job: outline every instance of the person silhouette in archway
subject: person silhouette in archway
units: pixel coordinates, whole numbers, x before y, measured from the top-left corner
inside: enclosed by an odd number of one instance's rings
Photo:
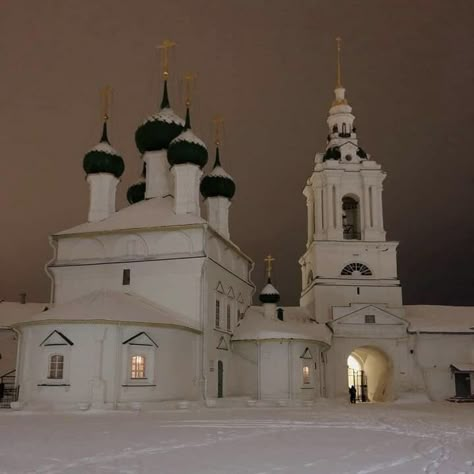
[[[350,398],[350,402],[351,404],[355,404],[356,402],[356,393],[357,393],[356,389],[354,385],[352,385],[349,389]]]

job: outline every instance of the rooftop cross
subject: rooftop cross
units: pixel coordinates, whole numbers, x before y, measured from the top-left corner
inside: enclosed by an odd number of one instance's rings
[[[103,120],[106,121],[110,118],[110,106],[112,95],[112,87],[109,85],[107,85],[101,89],[101,109]]]
[[[187,72],[184,77],[185,85],[185,103],[188,108],[191,104],[191,98],[194,87],[195,81],[197,77],[198,76],[194,73]]]
[[[274,258],[269,254],[264,260],[264,261],[266,265],[267,278],[269,279],[271,278],[272,264],[275,260],[275,258]]]
[[[169,51],[172,47],[176,46],[176,43],[171,40],[165,39],[161,44],[157,46],[157,49],[160,50],[161,54],[161,63],[163,72],[163,76],[165,80],[168,78],[169,72]]]
[[[341,75],[341,57],[340,59],[341,53],[341,45],[342,39],[339,37],[336,38],[337,48],[337,80],[336,87],[338,88],[342,88]]]
[[[214,131],[215,141],[216,146],[220,145],[222,130],[224,121],[223,117],[219,115],[217,115],[213,118],[213,122],[215,127]]]

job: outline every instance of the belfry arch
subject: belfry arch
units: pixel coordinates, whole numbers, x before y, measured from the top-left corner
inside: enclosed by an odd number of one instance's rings
[[[361,238],[360,207],[359,199],[355,196],[351,195],[345,195],[342,199],[342,208],[343,230],[343,238],[346,240],[360,240]]]
[[[347,373],[348,387],[355,384],[357,391],[357,399],[362,402],[369,401],[380,402],[389,401],[394,398],[393,381],[393,365],[391,360],[383,350],[373,346],[362,346],[355,349],[348,355],[347,362]]]

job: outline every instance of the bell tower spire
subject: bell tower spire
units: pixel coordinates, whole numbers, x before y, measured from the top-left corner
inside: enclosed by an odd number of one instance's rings
[[[316,153],[314,168],[303,192],[307,201],[308,220],[307,251],[300,260],[302,271],[302,286],[301,305],[308,307],[313,306],[318,320],[326,321],[332,318],[332,307],[343,302],[374,302],[401,306],[401,291],[397,273],[396,252],[398,242],[387,242],[383,222],[382,193],[385,174],[380,165],[376,162],[360,147],[354,124],[355,117],[345,95],[345,89],[342,84],[341,59],[341,38],[336,38],[336,78],[335,97],[329,110],[327,121],[329,132],[325,153]]]

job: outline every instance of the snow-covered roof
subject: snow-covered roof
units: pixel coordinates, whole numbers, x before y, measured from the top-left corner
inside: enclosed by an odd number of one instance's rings
[[[472,363],[453,363],[452,365],[451,363],[451,368],[457,371],[464,372],[474,372],[474,364]]]
[[[410,323],[408,330],[410,332],[428,332],[459,333],[470,333],[474,334],[474,307],[448,306],[422,305],[404,306],[405,312],[405,317]]]
[[[146,118],[143,123],[144,124],[148,122],[158,121],[157,120],[168,123],[174,123],[179,125],[184,126],[185,123],[183,119],[177,115],[171,108],[165,107],[155,114]]]
[[[182,214],[178,215],[174,212],[173,205],[173,198],[170,196],[166,197],[157,197],[139,202],[124,208],[116,212],[106,219],[99,222],[81,224],[72,228],[54,234],[59,236],[63,235],[102,232],[110,232],[125,229],[135,229],[203,224],[205,220],[198,216],[189,214]]]
[[[243,318],[239,323],[234,331],[232,338],[233,341],[244,340],[281,339],[293,339],[318,341],[329,345],[331,341],[331,332],[325,324],[320,324],[311,319],[309,313],[301,307],[283,307],[283,321],[276,318],[265,317],[262,306],[251,306],[246,312]]]
[[[206,149],[208,149],[207,148],[204,142],[195,135],[192,131],[193,130],[188,129],[183,132],[174,139],[170,144],[177,143],[183,141],[184,141],[200,145],[201,146]]]
[[[277,289],[270,283],[267,283],[262,290],[260,294],[265,295],[279,295],[279,293]]]
[[[100,142],[100,143],[94,146],[90,151],[98,151],[112,155],[116,155],[118,156],[119,154],[109,143],[105,142]]]
[[[29,320],[33,315],[43,311],[47,307],[46,303],[28,303],[22,304],[18,302],[14,302],[0,301],[0,327],[9,327],[14,324]]]
[[[221,167],[223,166],[215,166],[212,170],[208,175],[209,176],[217,177],[221,177],[229,179],[233,181],[233,178]]]
[[[69,302],[52,306],[46,311],[40,312],[23,319],[20,323],[29,323],[53,321],[97,321],[124,322],[132,324],[154,324],[191,329],[195,331],[200,331],[199,326],[181,314],[170,309],[133,294],[117,292],[109,290],[98,290]]]

